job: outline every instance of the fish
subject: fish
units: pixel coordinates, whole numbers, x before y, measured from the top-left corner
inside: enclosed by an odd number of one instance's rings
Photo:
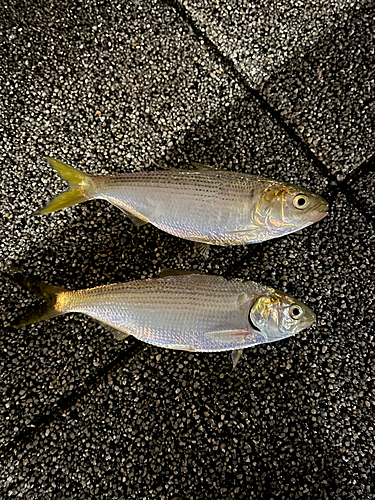
[[[45,207],[36,211],[34,215],[42,215],[93,199],[104,199],[121,210],[138,227],[148,223],[172,235],[201,244],[228,246],[258,243],[298,231],[324,218],[328,211],[328,203],[320,196],[304,188],[284,182],[267,179],[261,176],[251,175],[232,171],[218,170],[199,164],[194,164],[196,169],[185,170],[173,169],[127,173],[112,175],[90,175],[48,156],[48,164],[55,169],[62,179],[68,181],[70,189],[51,200]]]
[[[230,280],[220,276],[187,272],[180,273],[172,270],[166,270],[159,277],[72,291],[19,276],[16,281],[43,300],[43,305],[24,313],[9,326],[18,328],[59,315],[73,312],[82,313],[111,328],[117,340],[121,340],[130,335],[146,343],[163,348],[195,352],[208,352],[231,351],[234,367],[244,349],[260,344],[275,342],[294,335],[312,325],[316,319],[314,312],[300,301],[278,290],[252,281]]]

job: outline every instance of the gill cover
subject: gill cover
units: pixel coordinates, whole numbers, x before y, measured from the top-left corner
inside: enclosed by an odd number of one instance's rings
[[[291,195],[291,191],[287,186],[281,185],[272,185],[264,191],[263,196],[260,196],[255,208],[255,214],[254,218],[257,223],[270,229],[278,229],[293,225],[291,222],[287,222],[287,218],[284,209],[287,197]]]

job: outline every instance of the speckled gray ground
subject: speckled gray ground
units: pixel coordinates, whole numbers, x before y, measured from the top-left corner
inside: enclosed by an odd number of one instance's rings
[[[314,3],[305,6],[302,22],[298,5],[276,4],[284,23],[276,24],[274,4],[257,8],[243,4],[186,2],[180,4],[140,1],[111,4],[87,3],[14,3],[0,8],[0,94],[1,224],[0,257],[3,268],[10,263],[51,283],[73,288],[153,276],[166,267],[204,270],[231,278],[250,278],[290,292],[311,306],[318,316],[317,324],[303,334],[273,345],[249,349],[233,373],[228,353],[194,355],[154,348],[131,339],[117,344],[106,330],[81,315],[68,315],[14,332],[3,331],[0,340],[0,492],[4,498],[131,498],[138,499],[263,498],[374,499],[374,326],[374,226],[373,27],[374,11],[365,2]],[[107,173],[156,168],[154,163],[187,167],[192,160],[293,181],[325,194],[331,205],[329,217],[300,233],[256,246],[212,250],[207,261],[197,254],[193,243],[177,239],[148,226],[138,229],[106,202],[92,202],[44,217],[32,217],[32,212],[65,186],[46,166],[44,156],[48,153],[90,172]],[[1,318],[6,322],[33,300],[1,274]],[[322,76],[312,87],[316,67]],[[250,42],[256,51],[256,57],[247,53]]]
[[[252,89],[261,94],[272,108],[276,110],[303,140],[310,149],[325,165],[328,170],[341,180],[348,173],[370,158],[373,152],[375,111],[375,52],[374,48],[375,32],[375,20],[372,0],[291,2],[287,0],[258,2],[208,2],[204,0],[195,0],[191,2],[181,2],[189,17],[197,24],[197,28],[219,49],[223,57],[229,61]]]

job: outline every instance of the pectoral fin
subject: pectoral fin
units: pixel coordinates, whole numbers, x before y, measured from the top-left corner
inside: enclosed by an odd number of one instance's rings
[[[253,345],[261,344],[267,342],[267,339],[264,334],[258,331],[240,330],[223,330],[221,331],[209,332],[205,334],[206,338],[213,341],[225,343],[242,342],[246,344],[246,347]]]
[[[244,336],[251,334],[251,332],[244,330],[221,330],[223,331],[209,332],[204,335],[209,339],[218,342],[228,343],[237,342],[242,340]]]
[[[147,224],[150,221],[142,219],[132,214],[126,210],[122,208],[118,207],[132,222],[136,227],[140,227]]]

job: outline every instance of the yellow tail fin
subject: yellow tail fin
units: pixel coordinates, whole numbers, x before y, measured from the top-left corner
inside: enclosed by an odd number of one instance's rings
[[[25,277],[17,272],[15,273],[10,269],[11,273],[5,273],[11,280],[37,297],[42,300],[42,303],[32,306],[26,310],[11,323],[4,325],[13,329],[16,329],[63,314],[63,313],[55,308],[57,297],[60,293],[68,291],[65,288],[57,287],[38,281],[35,277]]]
[[[51,200],[45,207],[38,210],[33,215],[42,215],[56,211],[88,200],[89,198],[85,193],[85,187],[87,187],[89,180],[91,176],[80,171],[68,165],[50,157],[47,157],[48,164],[55,169],[61,178],[69,182],[69,191],[65,192]]]

